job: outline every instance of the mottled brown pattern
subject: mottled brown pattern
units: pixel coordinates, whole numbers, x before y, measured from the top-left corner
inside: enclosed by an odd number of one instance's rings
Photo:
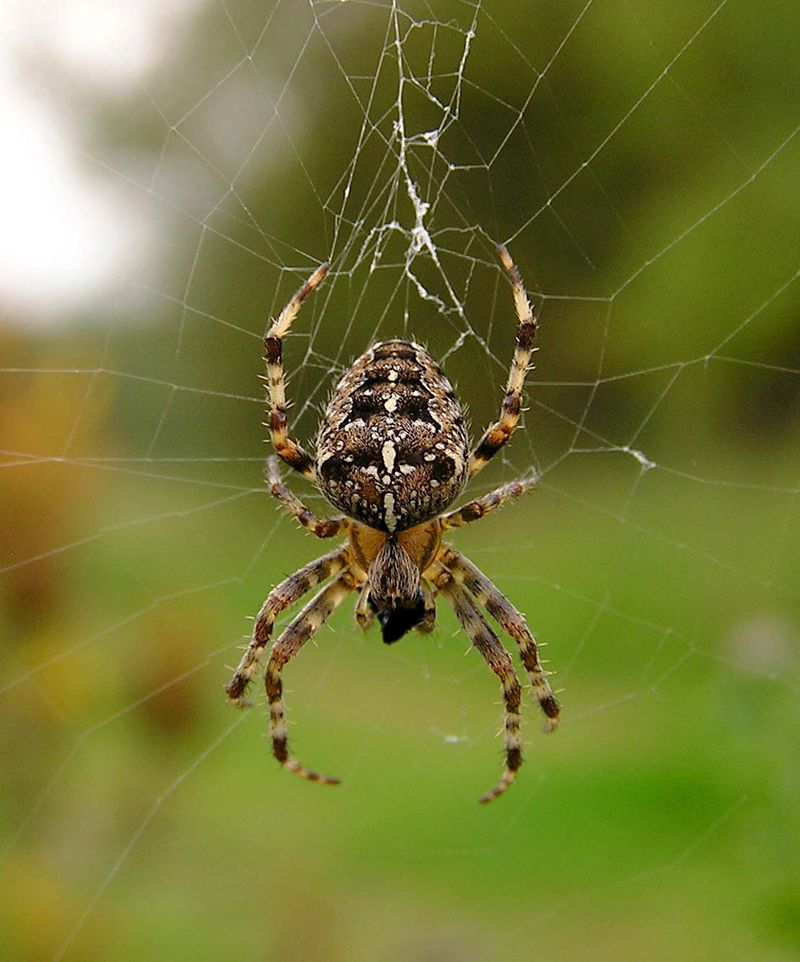
[[[459,495],[468,475],[469,442],[461,407],[446,376],[430,354],[419,344],[400,340],[380,342],[357,359],[336,387],[322,421],[316,447],[318,483],[328,499],[351,517],[372,527],[391,533],[409,528],[435,516]]]
[[[487,622],[483,609],[515,640],[533,692],[551,731],[558,721],[559,706],[539,659],[536,642],[523,617],[487,577],[442,539],[442,533],[475,521],[531,488],[533,479],[512,482],[446,513],[467,482],[510,439],[522,412],[524,379],[532,358],[536,321],[518,273],[505,247],[499,249],[500,260],[511,283],[518,322],[516,343],[500,413],[471,452],[460,404],[440,366],[421,345],[401,339],[379,342],[357,359],[336,387],[319,429],[314,458],[289,435],[282,345],[306,297],[320,284],[329,269],[323,264],[296,293],[270,327],[265,340],[268,425],[276,455],[310,481],[345,515],[320,519],[281,481],[276,457],[268,460],[267,477],[272,494],[301,525],[319,539],[347,534],[347,543],[297,571],[270,592],[256,619],[249,644],[226,690],[230,701],[245,706],[244,695],[279,614],[323,582],[328,582],[272,643],[264,676],[269,709],[269,730],[273,755],[284,768],[310,781],[334,785],[339,781],[306,768],[290,755],[281,672],[349,594],[357,593],[356,620],[365,631],[377,619],[385,644],[395,643],[409,631],[429,632],[435,624],[437,591],[446,596],[471,643],[501,682],[504,705],[505,768],[497,784],[479,799],[485,803],[501,795],[513,782],[523,761],[520,727],[521,687],[510,657]]]

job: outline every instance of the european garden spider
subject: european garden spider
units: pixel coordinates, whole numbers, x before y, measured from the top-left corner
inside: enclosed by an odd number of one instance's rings
[[[448,379],[431,355],[419,344],[397,339],[377,343],[356,360],[337,385],[319,429],[314,459],[288,435],[282,345],[304,301],[326,276],[328,264],[320,266],[283,309],[265,337],[270,434],[276,454],[315,485],[344,514],[320,520],[282,483],[275,455],[268,458],[267,475],[272,493],[305,528],[321,539],[347,533],[348,542],[293,573],[270,592],[257,617],[250,642],[226,690],[230,701],[243,706],[245,690],[269,641],[277,616],[322,582],[332,579],[298,614],[272,646],[265,672],[272,752],[281,765],[307,779],[333,785],[339,781],[306,769],[289,754],[281,678],[283,668],[351,592],[358,592],[356,619],[365,630],[377,615],[385,643],[393,643],[411,629],[429,633],[435,622],[435,594],[441,593],[453,607],[460,625],[503,686],[505,769],[497,784],[479,800],[486,803],[508,789],[523,761],[520,731],[520,684],[510,658],[478,606],[483,606],[503,630],[513,638],[550,732],[557,724],[560,708],[539,660],[536,643],[522,615],[473,563],[441,539],[444,531],[473,522],[531,487],[534,480],[513,481],[457,509],[445,512],[467,483],[509,439],[519,420],[525,376],[530,364],[537,324],[518,272],[504,246],[499,248],[500,260],[510,280],[519,323],[515,349],[499,418],[489,426],[472,452],[462,410]]]

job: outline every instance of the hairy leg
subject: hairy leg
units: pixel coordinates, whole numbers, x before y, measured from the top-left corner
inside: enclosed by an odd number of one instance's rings
[[[277,319],[271,326],[265,338],[265,349],[266,375],[269,403],[269,425],[274,450],[286,463],[313,482],[315,476],[312,457],[288,435],[287,403],[285,393],[285,377],[282,356],[282,344],[305,300],[323,280],[328,270],[328,264],[322,264],[309,278],[286,305]]]
[[[491,615],[495,620],[517,643],[521,660],[528,675],[532,691],[547,721],[545,730],[549,732],[557,728],[559,717],[559,705],[548,680],[548,673],[543,669],[539,659],[536,642],[523,616],[491,581],[467,557],[446,545],[441,552],[441,561]]]
[[[505,792],[513,782],[523,761],[520,722],[521,687],[508,653],[502,646],[476,605],[457,581],[443,566],[437,566],[432,572],[432,579],[451,604],[463,629],[490,668],[500,678],[505,706],[504,725],[505,769],[498,783],[480,798],[480,803],[487,803]]]
[[[283,699],[282,670],[312,635],[316,633],[332,613],[357,586],[351,572],[345,571],[338,579],[319,592],[290,624],[273,646],[265,672],[265,686],[269,702],[270,718],[269,729],[273,755],[284,767],[306,779],[326,784],[337,784],[340,780],[319,774],[304,767],[290,755]]]
[[[519,323],[517,331],[515,348],[499,418],[488,427],[472,453],[470,467],[470,476],[476,474],[509,440],[518,422],[522,408],[522,393],[525,379],[534,350],[533,343],[537,327],[534,311],[528,299],[518,271],[505,247],[501,246],[498,251],[501,262],[512,284],[514,303]]]
[[[441,517],[442,530],[460,527],[482,518],[490,512],[500,507],[511,499],[519,497],[532,487],[538,479],[531,478],[511,482],[498,488],[484,496],[468,503],[459,509],[449,512]]]
[[[246,707],[247,703],[243,699],[245,691],[255,671],[260,657],[270,639],[274,623],[278,615],[317,585],[345,568],[348,562],[347,550],[339,548],[314,561],[295,572],[274,588],[267,597],[255,621],[251,638],[238,666],[226,688],[229,699],[241,707]]]
[[[435,625],[436,615],[436,604],[433,592],[429,584],[425,579],[421,579],[420,586],[423,596],[424,613],[422,621],[414,629],[422,633],[428,633],[432,631]]]
[[[305,504],[290,491],[282,481],[279,470],[277,457],[273,455],[267,459],[267,479],[270,486],[271,494],[281,502],[287,510],[291,514],[316,537],[323,539],[329,538],[347,530],[349,526],[349,521],[345,516],[341,515],[328,519],[317,518]]]

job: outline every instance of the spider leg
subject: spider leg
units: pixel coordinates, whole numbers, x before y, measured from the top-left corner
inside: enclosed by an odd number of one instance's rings
[[[513,782],[523,761],[520,722],[521,687],[508,653],[503,647],[474,602],[451,574],[438,563],[431,571],[432,580],[452,605],[462,627],[491,670],[500,678],[505,706],[504,727],[504,739],[506,767],[498,783],[478,800],[482,803],[487,803],[506,791]]]
[[[504,504],[509,500],[520,496],[530,489],[539,479],[533,478],[514,481],[500,487],[480,498],[474,500],[456,510],[447,513],[440,518],[442,529],[456,528],[480,519],[490,512]]]
[[[424,614],[422,620],[415,626],[415,630],[424,633],[428,633],[432,631],[435,625],[436,615],[436,604],[433,592],[430,586],[425,579],[421,579],[420,586],[423,596]]]
[[[510,438],[519,420],[521,410],[524,382],[534,349],[533,343],[537,327],[534,311],[528,299],[518,271],[505,247],[500,245],[498,252],[502,265],[512,284],[515,307],[519,322],[516,338],[516,344],[499,419],[489,425],[471,455],[470,477],[481,470],[485,465]]]
[[[273,626],[278,614],[293,604],[318,584],[345,568],[349,558],[347,549],[339,548],[301,568],[278,585],[269,593],[255,621],[251,638],[238,666],[226,688],[228,698],[240,707],[247,707],[243,695],[255,671],[260,657],[270,639]]]
[[[355,611],[356,621],[360,628],[366,632],[373,622],[375,613],[369,602],[370,592],[370,588],[369,581],[365,581],[360,592]]]
[[[449,546],[444,546],[440,554],[440,561],[466,588],[497,622],[516,642],[519,648],[520,658],[528,675],[532,691],[547,721],[545,731],[550,732],[557,727],[559,719],[559,705],[540,662],[536,642],[524,618],[493,583],[466,557]]]
[[[310,637],[316,632],[339,605],[357,586],[356,580],[349,571],[345,571],[341,576],[318,593],[289,625],[275,643],[270,654],[264,677],[270,712],[269,732],[274,756],[284,767],[306,779],[327,784],[338,784],[339,780],[308,770],[292,757],[289,752],[281,673],[284,667]]]
[[[313,460],[307,452],[288,435],[287,403],[285,393],[285,378],[282,357],[282,344],[305,300],[321,282],[327,273],[328,265],[323,263],[294,295],[271,326],[265,338],[265,356],[270,413],[269,427],[275,451],[286,463],[312,481],[315,477]]]
[[[315,536],[322,539],[333,537],[341,532],[346,531],[349,526],[349,519],[341,515],[328,519],[317,518],[305,504],[291,492],[281,480],[277,456],[271,455],[267,460],[267,478],[271,492],[295,518]]]

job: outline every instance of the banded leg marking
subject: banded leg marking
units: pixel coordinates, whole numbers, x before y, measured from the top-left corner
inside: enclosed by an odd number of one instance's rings
[[[265,338],[265,352],[266,374],[269,402],[269,427],[274,450],[286,463],[313,482],[315,475],[313,461],[309,454],[288,435],[287,403],[285,392],[285,377],[282,356],[282,342],[287,335],[305,300],[323,280],[328,271],[328,264],[322,264],[296,293],[284,308],[278,318],[271,326]]]
[[[338,779],[323,775],[306,768],[290,755],[288,741],[281,674],[284,667],[297,653],[311,635],[315,634],[333,612],[358,585],[349,571],[345,571],[343,575],[320,591],[290,624],[275,643],[270,654],[264,677],[270,712],[269,732],[273,755],[283,767],[308,780],[332,785],[340,783]]]
[[[433,572],[433,580],[451,604],[463,629],[490,668],[500,678],[505,707],[504,724],[505,769],[497,784],[478,800],[486,804],[505,792],[515,779],[523,760],[520,724],[521,687],[509,654],[503,647],[474,602],[453,576],[440,566]]]
[[[321,582],[342,571],[347,563],[347,550],[339,548],[305,566],[288,577],[270,592],[260,610],[255,622],[251,638],[238,666],[226,688],[228,698],[240,707],[248,707],[243,698],[246,689],[257,667],[259,659],[270,639],[274,623],[278,615]]]
[[[503,267],[512,285],[515,308],[519,322],[516,338],[516,344],[499,419],[488,427],[472,453],[470,465],[470,476],[476,475],[510,438],[518,422],[522,408],[522,395],[526,373],[530,367],[537,324],[534,311],[529,301],[519,273],[506,248],[500,245],[498,252]]]
[[[287,510],[291,514],[305,527],[318,538],[323,539],[333,537],[342,532],[346,531],[349,526],[349,520],[342,515],[327,519],[320,519],[298,498],[290,491],[282,481],[279,470],[277,456],[271,455],[267,461],[267,479],[270,486],[271,494],[280,501]]]
[[[500,507],[510,499],[519,497],[535,485],[538,479],[531,478],[511,482],[498,488],[486,495],[470,502],[458,509],[447,513],[441,517],[442,530],[460,527],[480,519],[490,512]]]
[[[442,562],[490,614],[503,630],[513,638],[518,646],[521,660],[529,678],[531,689],[546,719],[545,732],[553,731],[558,726],[560,707],[548,680],[548,673],[543,669],[539,660],[537,644],[523,616],[491,581],[464,555],[449,546],[445,546],[441,556]]]

